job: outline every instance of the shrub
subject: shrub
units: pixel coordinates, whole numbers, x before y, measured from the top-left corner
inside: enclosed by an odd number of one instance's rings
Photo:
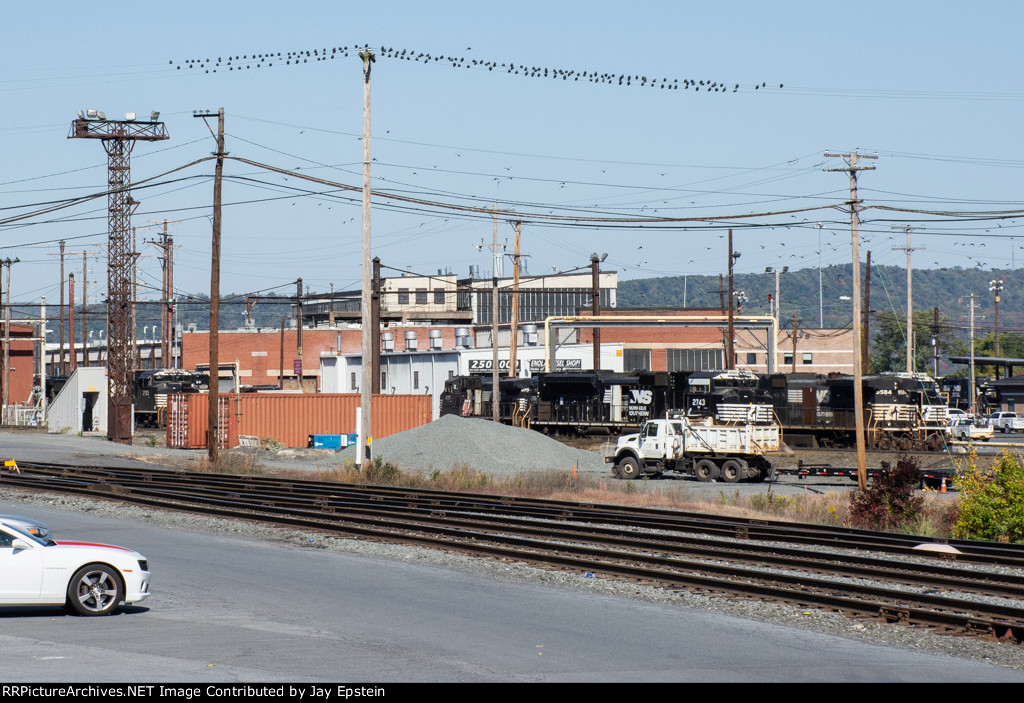
[[[922,478],[916,458],[900,455],[894,468],[887,462],[881,462],[881,470],[867,490],[852,493],[850,497],[850,519],[855,527],[892,531],[907,529],[919,522],[924,503],[924,497],[916,492]]]
[[[277,451],[284,448],[284,444],[280,441],[272,437],[269,436],[261,438],[261,448],[272,451]]]
[[[390,462],[386,462],[379,456],[375,456],[366,468],[365,472],[365,481],[369,483],[383,485],[398,485],[402,477],[402,473],[398,466]]]
[[[954,528],[954,535],[959,538],[992,540],[1008,542],[1024,542],[1024,469],[1020,457],[1007,451],[1002,454],[991,470],[979,469],[974,460],[968,462],[965,468],[958,472],[957,481],[961,491],[960,512]]]

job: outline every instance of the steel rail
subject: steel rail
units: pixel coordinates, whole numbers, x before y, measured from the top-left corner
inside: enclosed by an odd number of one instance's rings
[[[477,530],[493,526],[504,532],[544,539],[603,545],[610,548],[688,557],[759,564],[817,573],[824,573],[939,589],[950,589],[1007,598],[1017,598],[1024,589],[1024,576],[957,569],[940,565],[899,562],[855,555],[839,555],[777,546],[741,545],[731,541],[682,536],[677,534],[624,534],[621,530],[592,524],[552,523],[550,519],[475,513],[471,506],[458,510],[398,501],[385,502],[364,498],[341,501],[334,495],[330,501],[311,496],[275,495],[252,491],[216,490],[191,484],[184,491],[177,485],[158,479],[122,486],[137,495],[183,501],[236,505],[258,510],[293,511],[314,511],[343,514],[349,518],[410,520],[420,524],[441,524]],[[77,480],[62,477],[61,482]]]
[[[303,527],[320,531],[448,550],[630,579],[671,588],[699,588],[713,595],[731,595],[780,601],[805,607],[817,607],[911,625],[917,625],[1020,642],[1024,637],[1024,609],[973,602],[862,585],[819,580],[795,575],[759,572],[748,569],[627,553],[616,553],[574,545],[545,543],[536,540],[443,526],[413,525],[376,518],[363,524],[343,515],[336,523],[326,523],[322,513],[311,511],[305,516],[273,514],[216,505],[183,506],[181,502],[102,490],[94,484],[90,487],[74,487],[72,491],[94,496],[115,496],[120,500],[173,509],[184,508],[208,515]]]
[[[24,463],[21,475],[74,475],[130,485],[134,480],[152,485],[162,479],[194,485],[221,485],[245,492],[258,491],[261,487],[279,496],[281,491],[335,498],[352,494],[362,495],[375,502],[398,501],[408,504],[419,501],[432,507],[476,512],[497,511],[504,514],[531,515],[545,518],[614,524],[630,527],[708,534],[745,539],[795,543],[887,552],[909,556],[924,556],[913,547],[923,542],[946,544],[958,548],[960,554],[932,553],[935,557],[952,561],[1024,567],[1024,546],[961,540],[940,540],[857,529],[801,525],[776,521],[722,517],[665,509],[643,508],[548,500],[499,497],[468,493],[450,493],[438,490],[384,487],[264,477],[218,475],[192,472],[127,469],[108,467],[68,467]]]
[[[328,524],[327,517],[320,509],[290,509],[290,515],[266,515],[252,510],[266,510],[262,497],[249,496],[260,503],[242,511],[223,498],[199,498],[218,505],[190,506],[192,510],[238,518],[300,525],[315,529],[374,537],[391,541],[416,542],[449,549],[457,546],[460,550],[534,561],[549,565],[573,564],[577,567],[673,584],[681,580],[688,585],[715,584],[711,591],[744,594],[771,594],[773,598],[820,607],[839,607],[845,612],[865,612],[918,624],[978,632],[994,637],[999,631],[1019,641],[1024,628],[1024,609],[975,603],[862,585],[818,580],[799,575],[765,574],[747,569],[626,552],[618,552],[560,543],[541,542],[536,539],[482,532],[462,526],[409,523],[375,515],[366,519],[368,524],[358,524],[351,515],[334,516],[340,521]],[[135,495],[130,488],[65,479],[51,479],[51,484],[64,483],[67,489],[89,495],[116,495],[119,499],[162,507],[181,508],[181,502],[191,500],[189,495],[178,495],[173,500]],[[758,581],[761,585],[736,585],[735,580]],[[852,606],[857,598],[869,600],[869,605]],[[645,565],[639,572],[635,566],[622,566],[622,562]],[[495,542],[499,551],[483,546],[485,542]],[[808,589],[815,589],[814,595],[809,595]],[[426,532],[430,537],[416,536]]]

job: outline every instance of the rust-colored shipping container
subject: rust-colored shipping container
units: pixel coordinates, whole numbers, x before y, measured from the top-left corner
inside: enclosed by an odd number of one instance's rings
[[[221,446],[237,447],[239,435],[250,435],[262,438],[272,438],[291,448],[307,447],[308,435],[344,434],[356,432],[356,409],[360,404],[360,394],[271,394],[234,394],[221,396],[222,427],[227,427],[226,437]],[[381,395],[373,396],[372,438],[380,438],[426,424],[432,420],[432,401],[429,395]],[[167,430],[167,445],[179,448],[206,448],[209,398],[205,393],[174,396],[169,402]]]

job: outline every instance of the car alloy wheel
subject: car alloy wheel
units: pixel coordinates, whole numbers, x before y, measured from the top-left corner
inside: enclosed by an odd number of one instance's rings
[[[124,589],[119,576],[112,567],[101,564],[90,564],[79,569],[72,578],[68,587],[68,603],[77,614],[90,616],[107,614],[115,610],[124,597]]]

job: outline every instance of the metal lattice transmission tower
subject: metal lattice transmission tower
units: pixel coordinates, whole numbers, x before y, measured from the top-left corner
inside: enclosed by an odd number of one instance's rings
[[[132,114],[125,120],[108,121],[103,114],[90,110],[86,115],[79,111],[79,119],[74,120],[68,138],[100,139],[108,156],[108,301],[107,306],[108,328],[108,440],[131,444],[132,438],[133,369],[134,365],[132,300],[135,260],[135,255],[131,230],[131,216],[139,204],[130,195],[130,155],[136,141],[154,141],[168,139],[164,123],[158,121],[159,113],[152,113],[150,121],[136,121]]]

